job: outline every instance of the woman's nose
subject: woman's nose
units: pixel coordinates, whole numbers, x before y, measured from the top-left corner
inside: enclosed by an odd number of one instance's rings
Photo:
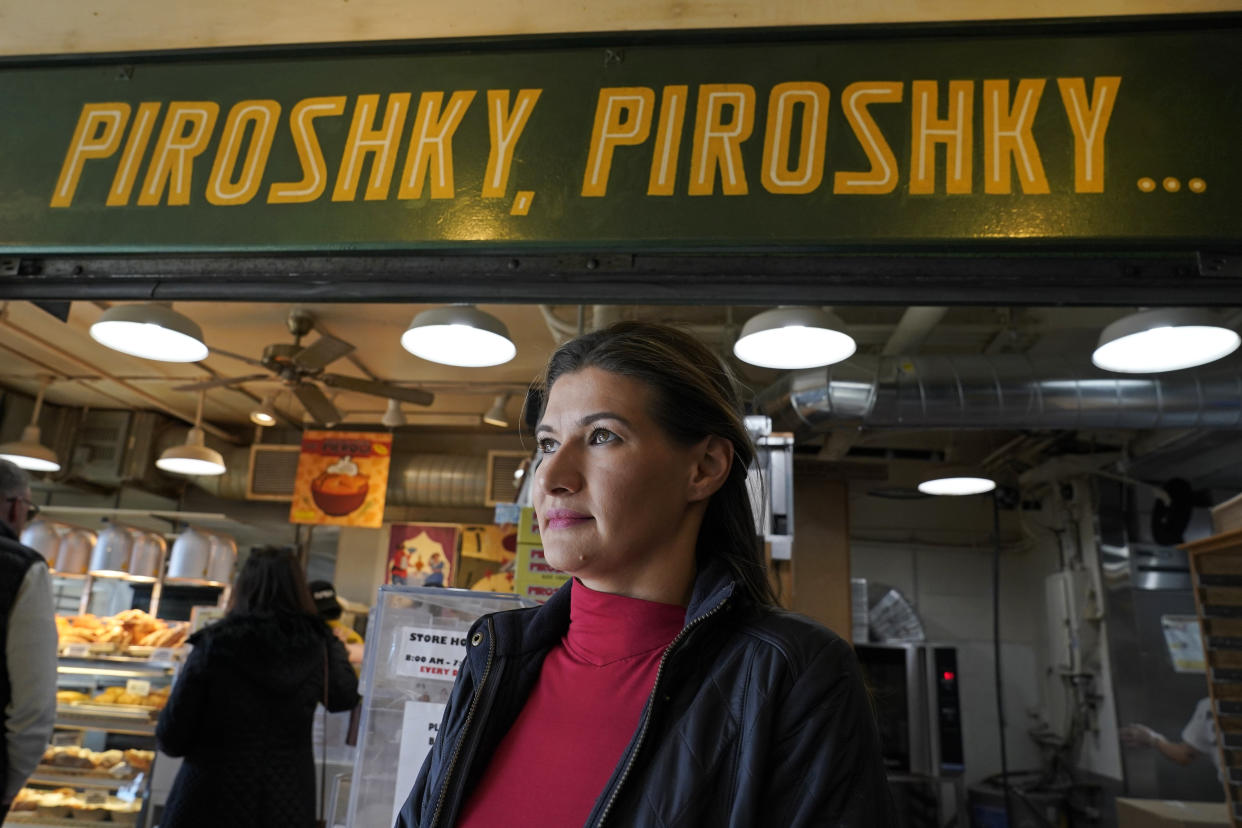
[[[561,446],[557,451],[542,455],[535,472],[538,485],[546,493],[573,493],[581,487],[581,476],[571,447]]]

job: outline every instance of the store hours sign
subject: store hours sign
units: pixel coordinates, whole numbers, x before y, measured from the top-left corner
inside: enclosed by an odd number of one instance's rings
[[[1242,141],[1242,121],[1229,115],[1242,107],[1242,23],[1182,17],[1177,27],[1016,27],[860,36],[849,30],[791,32],[771,41],[646,41],[619,48],[506,42],[467,49],[390,49],[381,54],[326,52],[303,57],[179,57],[115,65],[0,68],[4,152],[0,160],[0,250],[291,250],[436,249],[613,244],[652,248],[910,245],[997,240],[1236,240],[1242,220],[1240,167],[1233,149]]]
[[[465,656],[467,641],[465,633],[448,631],[429,627],[405,627],[400,630],[400,642],[394,671],[399,675],[421,678],[451,681],[455,679],[462,660]]]

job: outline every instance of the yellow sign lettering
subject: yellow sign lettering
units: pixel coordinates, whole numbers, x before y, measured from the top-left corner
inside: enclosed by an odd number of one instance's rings
[[[290,130],[304,177],[299,182],[276,182],[270,186],[267,199],[268,203],[300,203],[313,201],[321,196],[326,187],[327,179],[327,168],[321,147],[313,125],[314,118],[329,116],[339,116],[345,111],[346,96],[305,98],[294,105],[289,117]]]
[[[84,104],[62,166],[59,178],[50,203],[50,207],[67,207],[71,204],[86,160],[108,157],[114,153],[119,145],[125,125],[130,115],[131,107],[123,102]]]
[[[934,81],[912,81],[912,116],[911,167],[909,189],[912,194],[931,194],[935,192],[936,145],[943,143],[946,149],[946,192],[950,194],[969,194],[972,185],[973,81],[950,81],[948,85],[948,113],[945,119],[934,117],[938,111],[938,84]]]
[[[830,93],[828,87],[819,82],[790,82],[775,85],[770,93],[763,155],[761,180],[766,190],[775,193],[802,194],[812,192],[819,187],[823,176]],[[799,153],[796,165],[791,168],[789,159],[796,110],[801,108],[801,127],[798,144]]]
[[[486,198],[503,197],[506,193],[510,168],[516,144],[528,121],[542,90],[538,89],[520,89],[513,111],[509,110],[509,89],[499,90],[487,90],[490,148],[484,179],[482,195]]]
[[[441,115],[443,92],[425,92],[421,96],[398,196],[403,199],[420,198],[425,180],[431,178],[431,197],[439,199],[454,198],[455,192],[452,147],[452,139],[476,93],[476,91],[456,91],[451,95],[448,105]],[[434,165],[434,175],[429,174]]]
[[[354,201],[364,159],[371,157],[371,173],[364,195],[364,200],[383,200],[387,197],[396,158],[397,148],[411,97],[410,93],[393,93],[389,95],[382,123],[378,129],[372,127],[375,112],[378,108],[380,95],[358,95],[350,131],[342,157],[332,195],[332,201]]]
[[[211,101],[171,101],[138,199],[138,205],[151,206],[159,204],[167,185],[168,189],[167,205],[184,205],[189,203],[193,162],[207,147],[219,110],[219,105]]]
[[[585,197],[601,197],[605,195],[615,147],[642,144],[649,135],[654,105],[654,91],[647,87],[616,87],[600,89],[581,194]]]
[[[903,85],[898,82],[879,82],[863,81],[853,83],[846,87],[841,97],[844,114],[870,165],[870,169],[865,171],[839,171],[834,174],[833,193],[868,194],[888,194],[896,188],[898,181],[897,162],[891,148],[868,109],[872,103],[899,103],[903,97]]]
[[[682,85],[668,85],[663,88],[660,113],[657,128],[657,136],[652,158],[647,194],[655,196],[670,196],[674,194],[676,171],[689,87]]]
[[[273,100],[246,100],[234,105],[227,116],[206,191],[206,200],[215,205],[234,205],[248,203],[258,192],[280,115],[280,104]],[[251,125],[250,139],[241,168],[235,179],[231,178],[239,157],[247,129]]]
[[[1045,84],[1044,79],[1020,79],[1011,107],[1009,103],[1009,81],[1005,79],[983,81],[985,150],[985,193],[1006,194],[1011,192],[1010,160],[1015,158],[1018,177],[1023,193],[1047,194],[1049,190],[1039,151],[1032,134],[1031,129]]]
[[[689,195],[713,195],[717,169],[721,171],[722,191],[724,195],[743,195],[748,192],[740,147],[750,136],[753,127],[755,94],[753,86],[746,84],[702,84],[699,89],[691,171],[688,191]],[[725,117],[726,107],[731,113],[727,121]]]
[[[1075,193],[1098,193],[1104,191],[1104,138],[1121,81],[1119,76],[1095,77],[1093,93],[1088,104],[1084,78],[1057,78],[1058,86],[1074,137],[1075,151]]]

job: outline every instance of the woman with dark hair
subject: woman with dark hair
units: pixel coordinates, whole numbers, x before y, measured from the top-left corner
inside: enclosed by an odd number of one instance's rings
[[[544,606],[486,615],[469,631],[467,652],[435,742],[399,817],[398,828],[510,826],[880,826],[896,825],[872,713],[852,648],[827,628],[777,607],[767,578],[746,484],[753,455],[732,377],[716,356],[693,337],[668,326],[628,322],[579,337],[557,349],[527,402],[538,414],[533,500],[548,563],[574,576]]]
[[[252,549],[238,575],[225,617],[190,637],[193,648],[175,682],[168,703],[160,716],[156,733],[159,749],[172,756],[185,756],[159,823],[164,828],[278,828],[308,828],[315,823],[315,785],[311,730],[315,706],[326,699],[328,711],[349,710],[358,702],[357,679],[342,644],[318,616],[300,564],[289,549],[269,547]]]

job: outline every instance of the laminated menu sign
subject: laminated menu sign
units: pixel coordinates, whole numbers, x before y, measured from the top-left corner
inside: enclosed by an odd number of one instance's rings
[[[467,645],[465,633],[429,627],[406,627],[401,629],[400,644],[392,670],[398,675],[445,680],[455,679]]]
[[[374,528],[381,527],[386,497],[392,438],[390,433],[367,432],[304,431],[289,518],[291,523],[337,525]]]
[[[438,734],[438,729],[446,704],[420,701],[407,701],[404,706],[401,743],[397,771],[397,782],[394,792],[391,824],[395,824],[399,812],[416,780],[419,771]]]

